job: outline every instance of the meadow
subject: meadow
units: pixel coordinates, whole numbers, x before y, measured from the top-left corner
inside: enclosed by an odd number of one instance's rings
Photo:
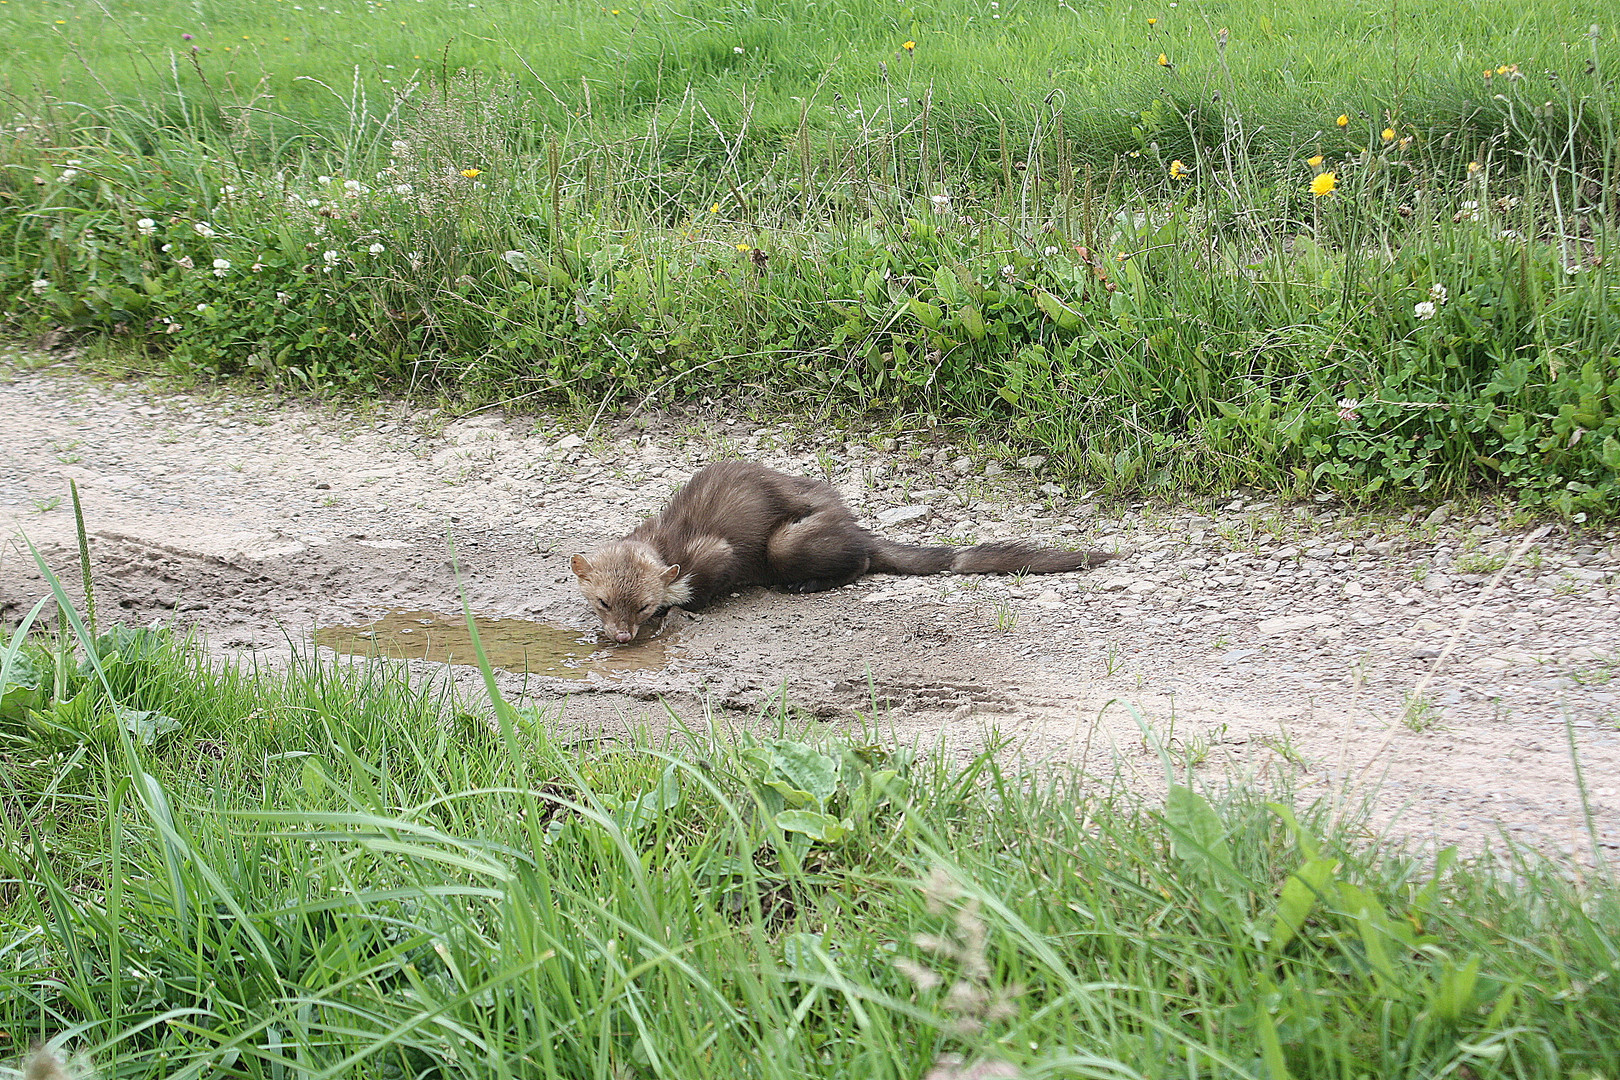
[[[1614,20],[1510,3],[1339,4],[1311,10],[1253,4],[859,3],[840,5],[390,3],[51,4],[4,0],[0,24],[13,46],[3,77],[13,121],[0,145],[0,289],[8,332],[74,341],[93,363],[195,379],[247,378],[326,393],[392,392],[604,408],[713,394],[840,423],[944,430],[1010,456],[1042,451],[1064,481],[1106,493],[1220,491],[1241,483],[1293,495],[1332,490],[1357,499],[1501,491],[1531,508],[1578,519],[1612,513],[1620,478],[1620,374],[1616,370]]]

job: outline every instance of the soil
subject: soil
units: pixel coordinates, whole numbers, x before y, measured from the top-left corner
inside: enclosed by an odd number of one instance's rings
[[[1091,572],[1027,578],[871,577],[834,592],[799,597],[753,588],[695,615],[672,614],[656,640],[555,675],[503,674],[506,693],[555,710],[558,723],[590,736],[625,737],[645,726],[775,724],[780,701],[805,722],[970,754],[999,738],[1007,755],[1072,761],[1155,794],[1166,783],[1160,749],[1213,783],[1291,784],[1302,792],[1350,799],[1374,790],[1373,827],[1476,851],[1511,838],[1588,863],[1620,848],[1620,552],[1615,533],[1515,520],[1510,510],[1439,505],[1370,517],[1325,501],[1285,506],[1240,493],[1198,505],[1101,504],[1051,482],[1040,459],[978,460],[921,432],[871,440],[823,429],[808,435],[715,405],[608,420],[577,431],[546,415],[450,414],[387,401],[356,411],[244,392],[204,395],[97,382],[15,352],[0,383],[0,617],[13,626],[46,589],[22,538],[26,534],[65,581],[78,580],[69,480],[82,492],[101,611],[198,629],[215,653],[272,662],[320,627],[361,626],[390,612],[459,612],[458,581],[475,613],[565,627],[583,656],[599,648],[568,568],[569,555],[629,529],[705,462],[732,455],[834,480],[865,521],[897,540],[954,542],[1020,537],[1121,551],[1121,560]],[[447,671],[472,694],[482,693],[475,670],[411,661],[423,673]]]

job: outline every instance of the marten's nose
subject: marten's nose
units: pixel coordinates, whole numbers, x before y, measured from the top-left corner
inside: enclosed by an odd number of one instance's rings
[[[615,632],[616,641],[620,643],[629,643],[633,638],[633,632],[626,630],[619,630]]]

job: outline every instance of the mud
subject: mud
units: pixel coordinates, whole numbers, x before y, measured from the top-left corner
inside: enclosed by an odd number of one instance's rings
[[[538,415],[454,417],[385,402],[359,413],[241,393],[208,397],[92,382],[16,354],[0,390],[1,615],[13,623],[45,590],[22,535],[70,582],[77,579],[68,479],[83,495],[101,607],[135,623],[156,620],[198,629],[218,654],[271,662],[324,627],[364,628],[391,612],[427,612],[451,622],[463,596],[482,619],[543,622],[561,631],[506,662],[503,691],[556,710],[559,724],[601,735],[680,724],[774,723],[777,702],[814,727],[861,726],[964,754],[1002,738],[1010,755],[1075,761],[1153,792],[1163,787],[1160,746],[1214,782],[1270,784],[1285,776],[1309,795],[1377,781],[1377,825],[1475,850],[1508,836],[1583,859],[1620,847],[1620,556],[1614,532],[1532,531],[1485,510],[1439,506],[1373,519],[1324,502],[1282,507],[1242,494],[1191,506],[1101,505],[1048,479],[1040,459],[979,460],[917,432],[884,442],[790,429],[716,408],[599,422],[585,435]],[[726,455],[833,479],[866,522],[897,539],[958,542],[1020,536],[1125,552],[1119,563],[1092,572],[1028,578],[870,578],[830,593],[802,597],[751,589],[697,615],[677,615],[630,659],[596,647],[568,567],[569,554],[630,528],[702,464]],[[446,671],[473,695],[481,692],[476,671],[412,658],[413,671]],[[465,657],[440,626],[433,635],[458,665]],[[1583,804],[1574,762],[1588,780]]]

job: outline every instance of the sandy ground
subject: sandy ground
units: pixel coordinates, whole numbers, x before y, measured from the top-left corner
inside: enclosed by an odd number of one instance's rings
[[[713,407],[599,422],[584,438],[543,415],[454,417],[386,402],[358,412],[247,395],[203,397],[96,383],[13,352],[0,386],[0,616],[12,625],[45,590],[22,535],[68,580],[77,580],[68,479],[82,490],[102,611],[198,628],[218,654],[274,659],[319,627],[361,625],[393,611],[458,612],[456,566],[474,612],[551,624],[581,657],[597,648],[567,565],[570,553],[627,530],[705,462],[732,455],[834,480],[867,522],[899,540],[1028,537],[1124,552],[1122,560],[1090,573],[1023,578],[870,578],[832,593],[795,597],[754,588],[690,618],[673,618],[656,640],[575,664],[566,677],[505,675],[506,692],[556,709],[560,725],[614,737],[642,726],[767,723],[772,700],[819,726],[877,725],[888,737],[972,752],[994,733],[1009,739],[1008,754],[1075,760],[1153,792],[1164,785],[1160,746],[1213,782],[1271,783],[1284,776],[1308,794],[1378,780],[1376,825],[1476,851],[1506,835],[1587,861],[1593,850],[1575,774],[1579,764],[1601,851],[1620,842],[1620,550],[1615,534],[1505,522],[1440,506],[1375,520],[1326,503],[1282,507],[1239,494],[1202,506],[1099,505],[1050,483],[1039,460],[977,462],[922,435],[854,441],[831,431],[812,438]],[[474,693],[476,673],[459,666],[451,674]]]

